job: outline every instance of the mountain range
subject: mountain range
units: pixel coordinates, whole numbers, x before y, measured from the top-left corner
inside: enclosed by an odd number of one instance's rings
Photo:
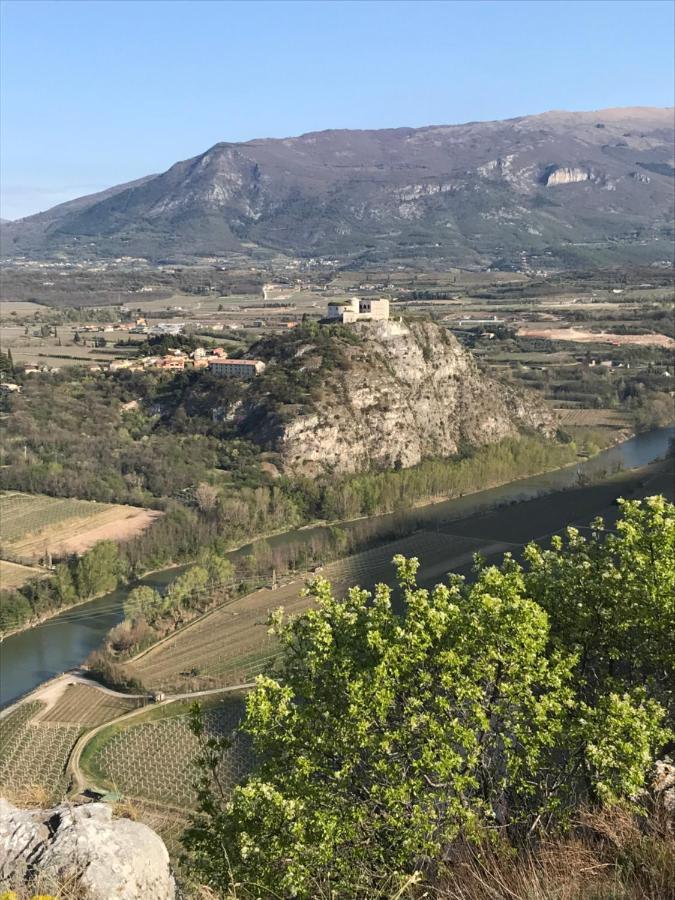
[[[671,259],[675,177],[673,109],[638,107],[585,112],[551,112],[506,120],[459,125],[373,130],[328,130],[286,139],[260,139],[242,143],[219,143],[194,158],[176,163],[164,173],[151,175],[1,226],[3,257],[51,258],[56,254],[79,258],[130,255],[157,261],[278,253],[295,257],[320,257],[358,264],[440,264],[500,268],[557,267],[626,262],[660,262]]]

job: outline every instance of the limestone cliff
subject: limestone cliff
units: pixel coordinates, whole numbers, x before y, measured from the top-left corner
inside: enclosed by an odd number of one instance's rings
[[[430,322],[385,321],[352,325],[353,340],[342,340],[336,331],[335,343],[340,347],[336,362],[335,347],[317,346],[310,340],[296,346],[286,360],[268,363],[268,383],[279,383],[275,368],[295,369],[295,375],[312,372],[314,377],[311,395],[301,404],[270,405],[267,401],[265,381],[260,384],[258,397],[247,405],[242,426],[255,440],[278,453],[283,471],[312,476],[326,472],[351,473],[374,469],[411,467],[426,458],[453,456],[464,447],[486,445],[529,428],[550,437],[556,429],[552,415],[537,399],[483,374],[472,355],[443,327]],[[331,366],[324,364],[327,355],[331,357]]]

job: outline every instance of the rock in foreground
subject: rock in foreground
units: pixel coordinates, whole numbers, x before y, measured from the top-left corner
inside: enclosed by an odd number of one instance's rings
[[[47,810],[21,810],[0,797],[0,890],[21,886],[29,876],[38,879],[41,885],[49,885],[51,878],[57,884],[73,880],[87,900],[150,900],[173,900],[175,893],[174,881],[170,872],[168,852],[162,840],[146,825],[126,819],[113,819],[112,810],[108,805],[100,803],[73,806],[66,804]]]

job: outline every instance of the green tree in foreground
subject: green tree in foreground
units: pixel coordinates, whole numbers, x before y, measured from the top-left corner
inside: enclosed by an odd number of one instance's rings
[[[272,625],[283,649],[277,677],[261,676],[248,700],[244,729],[251,736],[259,764],[255,773],[228,798],[217,791],[220,741],[205,741],[197,713],[194,730],[202,737],[200,812],[184,839],[198,877],[221,892],[235,883],[249,887],[256,896],[312,897],[324,891],[337,897],[390,896],[414,873],[435,874],[451,842],[460,835],[478,837],[496,828],[533,828],[537,822],[562,819],[582,797],[612,803],[633,797],[640,789],[655,751],[666,739],[663,708],[630,678],[623,682],[617,667],[587,675],[581,622],[566,645],[563,616],[575,623],[568,603],[557,623],[532,596],[536,591],[543,600],[556,596],[556,578],[563,596],[573,597],[575,584],[568,571],[578,552],[556,541],[547,564],[548,582],[533,548],[528,549],[529,570],[507,558],[501,567],[482,567],[470,586],[457,577],[430,592],[416,587],[417,560],[394,559],[406,605],[400,618],[392,610],[392,589],[380,584],[373,595],[354,587],[343,601],[334,599],[328,582],[318,578],[311,587],[316,607],[289,622],[276,613]],[[641,578],[638,562],[624,602],[633,624],[642,616],[656,648],[668,637],[651,634],[669,626],[652,614],[653,587],[672,590],[674,563],[672,551],[673,508],[660,499],[624,505],[622,522],[608,547],[599,527],[583,552],[605,562],[589,569],[584,558],[577,602],[618,607],[606,620],[603,640],[608,646],[625,647],[621,579],[616,570],[651,546],[662,567],[652,579]],[[636,647],[627,670],[641,663]]]
[[[607,533],[602,519],[595,520],[588,540],[576,528],[567,528],[564,537],[553,537],[549,550],[532,543],[526,549],[525,585],[527,594],[539,603],[549,614],[553,639],[558,646],[578,653],[575,675],[587,702],[593,702],[597,693],[612,688],[619,691],[647,683],[648,689],[675,713],[675,506],[658,495],[639,502],[619,501],[621,513],[614,533]]]

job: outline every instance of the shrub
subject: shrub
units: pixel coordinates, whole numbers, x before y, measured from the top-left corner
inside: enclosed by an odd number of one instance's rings
[[[318,883],[333,897],[391,896],[419,875],[432,880],[459,837],[480,842],[507,829],[511,835],[532,833],[542,821],[564,825],[581,802],[604,804],[628,803],[639,794],[655,751],[668,739],[663,710],[653,695],[667,696],[663,654],[672,636],[670,617],[653,615],[655,597],[673,596],[675,573],[675,509],[661,498],[625,504],[616,534],[606,539],[600,527],[581,549],[573,532],[569,549],[556,539],[550,551],[528,548],[528,570],[507,556],[502,566],[480,566],[471,586],[457,576],[430,592],[416,587],[417,560],[394,558],[405,609],[401,618],[393,613],[391,588],[378,584],[374,595],[354,587],[343,601],[334,599],[329,583],[319,577],[312,586],[316,607],[287,622],[280,611],[271,622],[283,650],[276,677],[261,676],[249,698],[243,728],[253,739],[258,768],[225,802],[212,782],[222,748],[219,742],[205,742],[201,759],[200,812],[184,839],[198,875],[216,890],[227,890],[234,881],[272,896],[314,897]],[[574,623],[576,615],[600,617],[587,649],[596,661],[594,672],[585,669],[583,620]],[[642,622],[643,634],[626,641],[624,623]]]

